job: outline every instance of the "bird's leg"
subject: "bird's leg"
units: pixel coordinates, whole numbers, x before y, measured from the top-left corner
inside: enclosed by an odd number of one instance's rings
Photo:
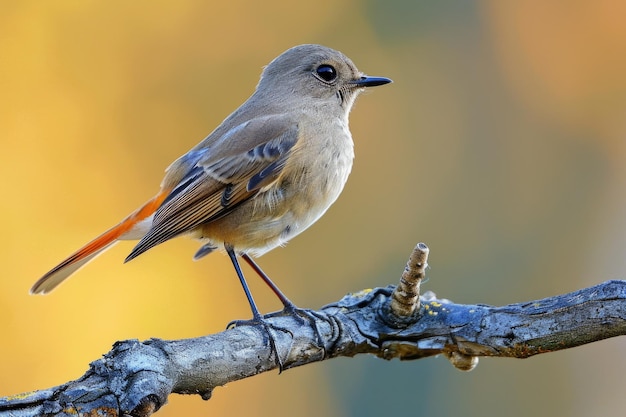
[[[283,305],[285,311],[289,312],[293,312],[298,309],[293,302],[289,300],[286,296],[273,282],[250,256],[245,253],[241,254],[241,256],[252,268],[270,288],[279,299]]]
[[[252,268],[270,288],[279,299],[284,307],[283,312],[290,315],[295,318],[299,319],[304,323],[305,321],[311,324],[314,330],[317,339],[318,345],[324,349],[324,341],[317,326],[317,320],[326,320],[328,319],[311,310],[303,309],[299,308],[291,301],[284,294],[269,277],[249,255],[244,253],[240,255]]]
[[[271,351],[275,354],[277,364],[281,373],[283,370],[283,365],[276,347],[276,342],[269,328],[275,327],[269,325],[259,311],[248,286],[237,259],[237,256],[234,250],[231,246],[226,245],[225,248],[230,258],[235,269],[244,291],[252,311],[253,318],[250,320],[241,320],[231,321],[227,326],[227,328],[243,325],[259,325],[263,326],[268,336]],[[284,331],[281,328],[276,330]]]

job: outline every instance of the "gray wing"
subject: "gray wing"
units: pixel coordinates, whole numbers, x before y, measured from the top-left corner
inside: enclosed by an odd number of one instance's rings
[[[265,116],[244,123],[233,128],[217,141],[205,148],[195,148],[175,162],[169,169],[163,185],[174,183],[167,197],[155,213],[151,228],[127,257],[126,262],[151,248],[165,241],[225,215],[237,206],[253,197],[263,188],[274,182],[280,175],[288,157],[298,139],[298,125],[285,117]]]

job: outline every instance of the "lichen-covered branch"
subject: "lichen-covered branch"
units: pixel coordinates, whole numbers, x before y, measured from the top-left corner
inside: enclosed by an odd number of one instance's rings
[[[626,334],[626,281],[609,281],[597,286],[545,299],[500,307],[456,304],[436,297],[431,293],[420,296],[418,309],[404,308],[412,319],[398,320],[391,307],[395,286],[363,291],[348,295],[339,301],[309,314],[306,320],[301,316],[277,313],[266,316],[268,326],[239,326],[214,335],[192,339],[169,341],[154,339],[142,342],[134,340],[119,342],[102,358],[91,363],[87,372],[77,380],[52,388],[0,399],[0,417],[97,415],[102,416],[149,416],[158,410],[172,393],[200,395],[207,400],[215,387],[277,368],[277,359],[269,346],[266,330],[271,329],[283,370],[321,360],[367,353],[386,359],[408,360],[443,354],[459,369],[468,370],[476,366],[478,356],[494,356],[518,358],[569,348],[615,336]],[[416,268],[425,268],[426,257],[418,254],[423,262],[414,262]]]

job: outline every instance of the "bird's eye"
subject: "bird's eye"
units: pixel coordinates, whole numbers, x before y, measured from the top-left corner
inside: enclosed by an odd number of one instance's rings
[[[330,82],[334,81],[337,77],[337,72],[333,66],[325,64],[319,66],[316,70],[316,72],[319,78],[326,82]]]

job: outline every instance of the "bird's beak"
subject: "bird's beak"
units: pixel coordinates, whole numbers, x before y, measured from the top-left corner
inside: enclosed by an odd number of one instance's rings
[[[392,80],[388,78],[382,77],[362,76],[361,78],[351,82],[359,87],[373,87],[387,84],[392,82]]]

